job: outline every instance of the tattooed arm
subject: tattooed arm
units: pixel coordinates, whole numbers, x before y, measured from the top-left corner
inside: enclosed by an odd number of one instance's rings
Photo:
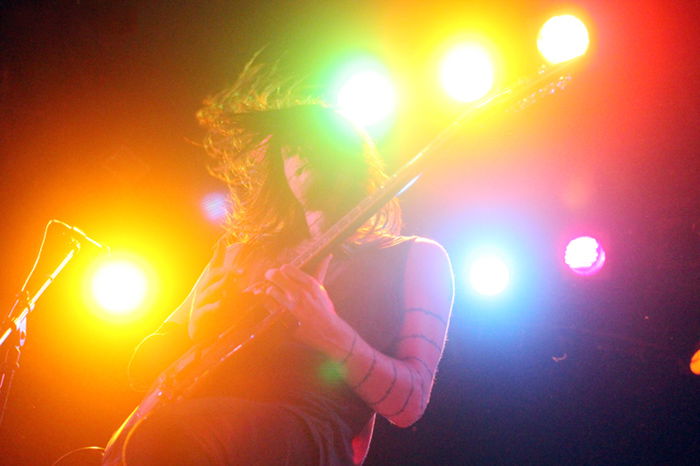
[[[453,279],[451,267],[446,253],[440,245],[430,240],[418,239],[411,245],[404,274],[404,318],[392,354],[387,355],[377,350],[362,339],[352,327],[335,314],[333,305],[319,281],[290,266],[286,266],[268,271],[266,277],[274,286],[267,288],[266,293],[291,312],[301,322],[296,337],[327,354],[330,358],[345,365],[345,381],[370,407],[397,426],[408,427],[421,417],[428,403],[438,363],[442,354],[453,300]]]
[[[397,426],[408,427],[421,417],[428,403],[438,363],[443,351],[453,298],[453,277],[448,257],[442,247],[429,240],[419,239],[412,245],[407,262],[404,279],[404,316],[402,326],[394,345],[395,350],[391,356],[381,353],[357,337],[354,347],[346,361],[348,383],[373,409]]]

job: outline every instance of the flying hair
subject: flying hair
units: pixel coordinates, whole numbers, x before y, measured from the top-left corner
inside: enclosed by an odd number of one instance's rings
[[[321,154],[321,164],[341,166],[351,179],[353,187],[353,203],[378,190],[387,178],[382,168],[382,163],[374,144],[367,134],[310,92],[300,79],[282,75],[277,64],[270,65],[257,62],[259,53],[253,56],[230,86],[205,100],[204,105],[196,114],[198,121],[206,130],[203,145],[211,160],[208,168],[211,174],[225,183],[230,193],[232,208],[225,226],[228,241],[249,244],[296,241],[308,234],[303,211],[289,189],[284,176],[280,149],[284,144],[312,147],[314,153]],[[400,230],[401,218],[398,202],[395,198],[363,225],[347,242],[357,244],[397,236]]]

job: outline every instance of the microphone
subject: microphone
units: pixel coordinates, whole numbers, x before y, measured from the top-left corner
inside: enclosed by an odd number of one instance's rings
[[[56,219],[50,221],[59,225],[68,230],[71,237],[79,243],[86,243],[108,254],[110,253],[110,248],[102,244],[91,238],[84,232],[78,228]]]

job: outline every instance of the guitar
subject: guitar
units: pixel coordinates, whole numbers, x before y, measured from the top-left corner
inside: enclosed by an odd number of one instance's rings
[[[489,111],[505,110],[514,106],[517,110],[529,105],[542,96],[550,94],[565,87],[571,78],[565,71],[571,64],[567,63],[541,71],[534,77],[525,81],[513,89],[509,89],[468,108],[421,151],[389,178],[383,187],[363,200],[313,242],[305,247],[290,263],[298,268],[306,269],[317,260],[324,257],[351,235],[389,200],[409,187],[421,174],[426,163],[427,155],[435,152],[452,138],[464,125]],[[221,364],[249,345],[253,341],[260,338],[280,327],[289,317],[289,313],[277,312],[260,319],[251,326],[236,325],[226,330],[209,342],[195,344],[178,359],[162,372],[140,403],[112,436],[105,449],[103,464],[111,466],[124,464],[123,449],[129,434],[136,426],[160,407],[186,398]]]

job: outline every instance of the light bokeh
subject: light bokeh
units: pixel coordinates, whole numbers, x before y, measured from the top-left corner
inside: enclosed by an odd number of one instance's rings
[[[478,44],[462,44],[451,49],[442,60],[440,67],[440,81],[446,93],[452,98],[461,102],[473,102],[485,96],[492,89],[494,82],[494,64],[487,50]]]
[[[540,52],[548,62],[554,64],[561,63],[585,54],[588,48],[590,41],[588,31],[584,23],[579,19],[572,15],[559,15],[551,18],[544,24],[540,30],[537,41],[537,46]]]
[[[205,195],[201,202],[201,208],[206,218],[210,221],[217,224],[222,224],[226,219],[229,213],[231,206],[228,195],[222,192],[215,192]]]
[[[477,293],[484,296],[495,296],[504,292],[510,283],[511,277],[511,272],[509,267],[505,260],[499,255],[494,253],[483,253],[474,258],[469,267],[469,283],[473,290]]]
[[[590,236],[581,236],[570,241],[566,247],[564,255],[564,261],[575,274],[588,276],[595,274],[600,271],[604,264],[606,259],[605,252],[599,241]]]
[[[340,86],[336,99],[336,105],[339,111],[356,124],[362,127],[371,127],[384,121],[393,113],[396,107],[396,92],[393,84],[386,73],[376,68],[368,68],[355,71],[346,78]]]
[[[91,281],[93,294],[96,301],[107,313],[117,315],[127,314],[136,310],[143,304],[147,293],[148,281],[144,272],[137,264],[124,259],[107,261],[98,268]]]

